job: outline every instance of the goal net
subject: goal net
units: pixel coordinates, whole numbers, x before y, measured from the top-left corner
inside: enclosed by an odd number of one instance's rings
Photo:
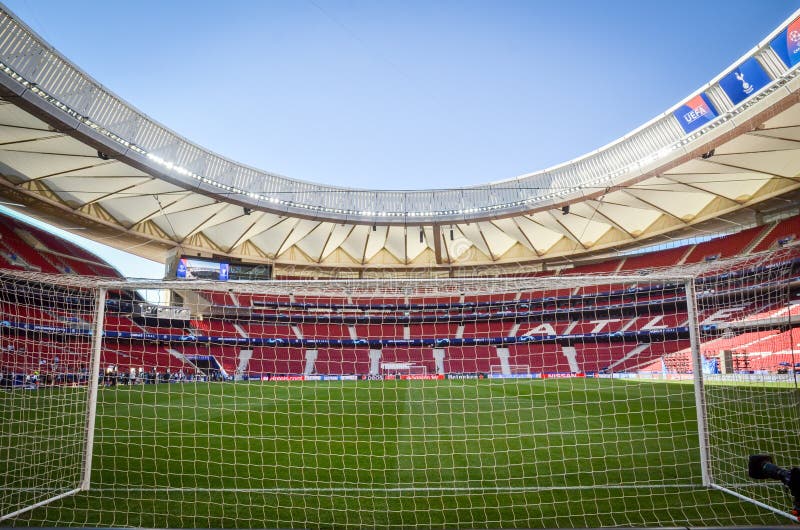
[[[0,516],[7,518],[22,510],[76,493],[88,484],[85,463],[90,456],[91,446],[89,434],[94,432],[89,404],[91,396],[92,336],[99,307],[96,290],[78,288],[64,283],[57,277],[46,279],[10,276],[0,272],[0,485]]]
[[[750,479],[746,473],[750,454],[769,454],[780,467],[799,466],[798,429],[799,268],[795,253],[786,252],[664,269],[643,267],[638,258],[612,276],[598,271],[564,270],[552,277],[427,280],[235,282],[106,280],[0,271],[1,415],[0,516],[4,524],[43,526],[239,527],[423,526],[468,527],[536,526],[540,527],[769,525],[786,522],[792,501],[779,481]]]
[[[384,377],[385,378],[393,379],[424,378],[428,376],[427,367],[428,366],[416,364],[411,362],[386,362],[381,364],[381,370]]]
[[[490,377],[530,377],[533,375],[529,365],[509,364],[491,365],[489,372]]]

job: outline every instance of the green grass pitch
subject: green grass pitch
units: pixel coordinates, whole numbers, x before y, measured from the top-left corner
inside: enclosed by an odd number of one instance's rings
[[[91,490],[55,502],[0,524],[19,526],[87,525],[196,528],[209,527],[584,527],[597,526],[786,524],[788,520],[701,485],[693,387],[687,384],[591,379],[518,380],[248,382],[145,385],[100,390]],[[79,479],[81,407],[87,390],[62,388],[2,393],[1,461],[10,464],[0,475],[6,484],[27,485],[35,490],[15,494],[6,485],[5,502],[23,503],[43,483],[52,489],[74,487]],[[756,414],[738,403],[736,415]],[[28,482],[9,478],[38,475]]]

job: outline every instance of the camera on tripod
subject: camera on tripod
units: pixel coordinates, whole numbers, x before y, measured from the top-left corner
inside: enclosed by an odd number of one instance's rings
[[[768,479],[777,480],[783,483],[788,489],[793,498],[793,508],[791,512],[800,522],[800,467],[794,467],[790,469],[784,469],[774,464],[770,455],[751,455],[749,459],[748,472],[749,476],[754,479]]]

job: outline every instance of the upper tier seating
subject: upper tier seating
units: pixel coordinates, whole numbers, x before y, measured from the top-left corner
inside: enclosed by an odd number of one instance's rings
[[[241,335],[232,321],[213,318],[202,320],[192,320],[191,323],[192,328],[202,335],[212,336],[233,337],[239,337]]]
[[[316,324],[302,324],[298,326],[303,338],[309,338],[307,339],[318,338],[347,339],[352,339],[348,325],[338,324],[318,323]]]
[[[780,222],[753,248],[753,252],[759,252],[765,250],[772,249],[790,242],[800,239],[800,216],[796,216],[784,220]]]
[[[104,326],[106,330],[110,331],[125,332],[140,333],[144,332],[143,328],[136,324],[129,318],[123,315],[118,315],[108,312],[104,316]]]
[[[61,324],[61,321],[55,316],[51,314],[44,308],[39,308],[29,304],[21,304],[11,305],[4,302],[0,304],[0,318],[14,322],[21,323],[28,323],[42,325],[51,325],[55,326]]]
[[[567,274],[582,275],[605,273],[612,273],[616,271],[620,265],[621,260],[618,257],[613,259],[607,260],[589,264],[584,264],[578,265],[563,272]]]
[[[684,246],[670,249],[666,249],[656,252],[648,252],[640,255],[628,256],[625,260],[620,271],[634,271],[659,267],[663,267],[679,265],[688,248]]]
[[[249,322],[241,322],[240,324],[248,337],[257,338],[265,337],[280,338],[298,338],[291,326],[284,324]]]
[[[7,224],[0,222],[0,250],[2,250],[7,262],[18,268],[48,273],[57,273],[61,272],[44,256],[34,249],[19,237],[15,230],[15,225],[12,221]]]
[[[88,276],[98,276],[120,278],[120,274],[110,265],[97,256],[72,243],[46,231],[9,216],[0,214],[0,269],[5,268],[28,270],[50,273],[76,274]]]
[[[209,291],[204,291],[200,294],[205,298],[213,305],[218,306],[239,306],[231,295],[231,294],[225,292]]]
[[[741,254],[746,247],[753,242],[756,237],[764,231],[764,227],[760,226],[741,231],[737,233],[717,238],[695,245],[687,257],[684,263],[694,263],[701,262],[705,260],[731,257]]]

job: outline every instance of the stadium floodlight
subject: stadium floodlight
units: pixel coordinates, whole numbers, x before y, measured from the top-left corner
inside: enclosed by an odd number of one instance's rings
[[[463,527],[668,526],[773,525],[789,516],[781,483],[746,481],[741,464],[751,455],[767,450],[785,462],[800,462],[796,381],[779,363],[800,339],[789,304],[797,295],[797,248],[673,269],[545,277],[288,281],[128,281],[0,270],[0,520],[5,524],[39,526],[239,527],[420,526]],[[167,292],[183,302],[180,309],[166,304]],[[163,304],[140,306],[140,296]]]

